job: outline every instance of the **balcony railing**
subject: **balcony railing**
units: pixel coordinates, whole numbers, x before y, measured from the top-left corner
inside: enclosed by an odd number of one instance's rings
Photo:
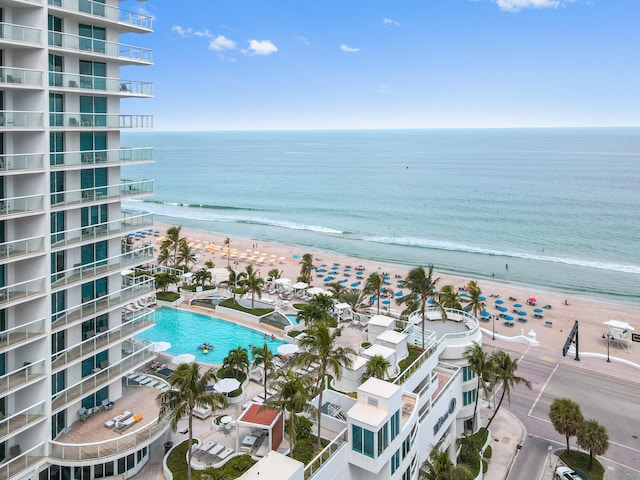
[[[42,420],[45,416],[45,403],[44,401],[27,408],[19,412],[0,420],[0,439],[1,439],[35,422]]]
[[[72,73],[55,72],[49,71],[49,86],[54,87],[81,89],[102,92],[109,92],[133,96],[153,96],[153,83],[147,82],[128,80],[122,80],[117,78],[98,76],[83,75]]]
[[[83,302],[82,304],[53,314],[51,320],[51,328],[55,330],[82,320],[87,320],[112,309],[124,306],[128,302],[152,293],[155,291],[155,278],[145,276],[137,283],[110,294]]]
[[[21,368],[0,377],[0,394],[4,395],[6,393],[22,386],[39,378],[45,378],[45,364],[43,359],[35,363],[29,364],[22,367]]]
[[[153,147],[129,148],[125,147],[120,149],[102,150],[82,151],[58,153],[50,153],[51,163],[52,161],[51,169],[63,169],[75,166],[86,166],[88,167],[96,165],[102,166],[112,164],[132,163],[141,162],[149,162],[153,161]]]
[[[14,284],[0,288],[0,307],[11,302],[23,299],[27,299],[34,296],[43,294],[45,291],[45,277]]]
[[[304,469],[304,479],[307,480],[313,477],[331,458],[339,449],[347,444],[347,429],[345,429],[337,435],[323,450],[319,452],[315,458],[308,463]]]
[[[44,236],[39,237],[32,237],[32,238],[16,240],[0,244],[0,261],[35,253],[40,253],[44,252]]]
[[[142,129],[153,128],[153,116],[149,115],[125,115],[101,113],[57,113],[53,112],[49,114],[49,124],[51,128],[92,129],[119,129],[138,128]]]
[[[98,17],[121,24],[134,27],[138,29],[152,31],[152,17],[138,13],[117,9],[119,8],[107,4],[88,0],[48,0],[49,5],[68,11],[77,12]]]
[[[130,355],[124,358],[118,362],[103,369],[92,375],[85,378],[76,384],[60,392],[54,396],[51,405],[53,410],[59,409],[65,405],[87,395],[91,392],[97,390],[110,383],[122,377],[125,372],[136,368],[143,364],[155,356],[153,349],[153,344],[149,342],[145,345],[139,344],[136,350]]]
[[[51,193],[51,207],[74,205],[92,202],[110,200],[116,200],[124,196],[131,196],[144,195],[153,193],[153,180],[142,180],[140,181],[124,183],[118,185],[114,185],[61,192],[57,193]]]
[[[41,40],[41,30],[39,29],[25,26],[6,23],[2,22],[0,25],[0,39],[4,39],[12,41],[30,44],[39,45]]]
[[[33,213],[44,209],[44,195],[33,195],[29,196],[16,197],[0,199],[0,216],[5,215]]]
[[[43,72],[36,70],[13,67],[0,67],[0,83],[32,86],[36,86],[38,87],[43,86]]]
[[[0,172],[26,171],[33,170],[40,170],[44,168],[43,161],[43,154],[39,153],[33,154],[22,154],[0,155]]]
[[[108,237],[116,234],[121,235],[138,230],[144,227],[148,227],[153,225],[153,214],[138,214],[109,222],[72,229],[62,232],[58,232],[51,234],[51,242],[53,248],[74,244],[85,241]]]
[[[96,56],[110,58],[128,63],[141,64],[152,64],[152,51],[151,49],[112,42],[104,40],[74,35],[53,31],[48,31],[48,43],[50,47],[72,50],[80,52],[84,54],[92,54]]]
[[[11,128],[43,128],[43,112],[25,111],[14,111],[0,110],[0,129]]]
[[[78,265],[64,271],[58,272],[51,274],[51,288],[57,288],[78,282],[85,282],[98,276],[103,275],[117,271],[146,262],[154,258],[154,248],[153,244],[146,244],[141,248],[137,248],[128,252],[88,264]]]
[[[111,344],[129,336],[136,334],[154,325],[155,311],[147,309],[144,313],[114,328],[99,334],[95,337],[89,338],[81,343],[57,353],[52,356],[52,370],[56,370],[63,367],[69,363],[82,357],[90,354]]]
[[[25,342],[29,340],[43,336],[45,333],[45,318],[33,321],[26,324],[17,326],[0,332],[0,350],[11,347]]]
[[[0,466],[0,480],[6,480],[10,478],[14,478],[21,472],[41,462],[46,454],[45,448],[46,446],[45,442],[43,442],[16,457],[1,465]]]

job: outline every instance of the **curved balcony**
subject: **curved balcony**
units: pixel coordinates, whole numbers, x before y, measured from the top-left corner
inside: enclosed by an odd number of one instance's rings
[[[6,417],[0,420],[0,441],[4,441],[7,436],[16,434],[33,424],[45,419],[45,401],[42,402],[27,408],[19,412]]]
[[[59,10],[75,14],[84,19],[88,17],[92,20],[95,25],[113,26],[115,24],[125,27],[124,30],[135,32],[152,32],[152,17],[144,14],[123,10],[113,6],[98,2],[87,0],[47,0],[52,10]]]
[[[41,42],[41,30],[36,28],[8,23],[0,22],[0,43],[3,40],[7,40],[11,42],[16,42],[39,47]]]
[[[0,83],[8,87],[43,87],[43,71],[13,67],[4,67],[0,67]]]
[[[105,166],[129,164],[148,163],[153,161],[153,147],[147,147],[131,148],[123,147],[119,149],[83,151],[56,153],[50,154],[55,165],[51,165],[51,170],[65,169],[72,167],[82,167]]]
[[[43,157],[44,159],[43,153],[34,153],[32,154],[14,154],[0,155],[0,173],[27,173],[44,169]]]
[[[36,279],[20,282],[0,288],[0,307],[4,308],[5,305],[16,302],[29,300],[33,297],[45,294],[45,277]]]
[[[43,112],[27,111],[14,111],[0,110],[0,130],[11,129],[11,130],[22,129],[41,129],[44,124],[43,120],[44,116]]]
[[[44,253],[44,236],[34,237],[26,239],[22,239],[6,242],[0,244],[0,264],[10,260],[28,255]]]
[[[14,458],[1,465],[0,466],[0,480],[3,480],[16,477],[19,473],[40,463],[46,455],[45,447],[47,443],[43,442]]]
[[[0,332],[0,351],[4,351],[5,349],[12,348],[17,345],[38,339],[45,336],[45,319],[39,319],[26,324],[17,326]]]
[[[41,379],[48,378],[45,374],[45,364],[43,359],[38,361],[24,366],[0,377],[0,394],[4,395],[16,390]]]
[[[99,59],[109,59],[123,64],[144,65],[150,65],[153,63],[151,49],[108,41],[104,40],[53,31],[48,31],[48,44],[51,50],[57,49],[76,52],[88,57]]]
[[[153,83],[130,80],[123,80],[118,78],[84,75],[72,73],[53,72],[49,71],[49,85],[52,90],[60,89],[64,90],[69,89],[102,93],[113,94],[121,96],[142,97],[153,97]]]
[[[87,129],[91,130],[130,129],[144,129],[153,128],[153,116],[149,115],[125,115],[101,113],[49,113],[49,126],[53,129],[57,129],[62,128],[66,130],[73,129],[83,130]]]

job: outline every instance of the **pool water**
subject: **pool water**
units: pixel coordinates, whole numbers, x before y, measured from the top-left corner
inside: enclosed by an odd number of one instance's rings
[[[149,340],[153,342],[165,341],[170,343],[171,347],[166,353],[173,355],[188,353],[195,355],[196,361],[214,364],[222,364],[223,359],[228,355],[229,351],[240,346],[249,349],[249,358],[251,358],[251,345],[261,346],[266,342],[273,353],[277,353],[277,347],[285,343],[277,339],[272,339],[261,332],[239,325],[209,316],[191,312],[162,307],[155,311],[155,326],[141,333],[137,338]],[[196,348],[204,342],[213,344],[215,349],[206,354]]]
[[[298,323],[298,315],[297,313],[295,314],[286,314],[286,316],[290,321],[292,325],[297,325]]]

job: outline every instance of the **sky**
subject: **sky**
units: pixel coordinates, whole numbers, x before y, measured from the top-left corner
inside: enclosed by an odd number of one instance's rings
[[[153,16],[153,34],[122,34],[120,42],[153,49],[153,67],[126,66],[121,69],[121,79],[154,82],[154,99],[126,99],[121,104],[124,113],[153,114],[155,130],[279,130],[324,129],[577,127],[590,126],[640,126],[640,0],[249,0],[126,0],[119,7]]]

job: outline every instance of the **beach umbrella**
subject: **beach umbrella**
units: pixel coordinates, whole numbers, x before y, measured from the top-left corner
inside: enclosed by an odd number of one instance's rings
[[[491,314],[490,313],[486,311],[483,311],[479,314],[483,317],[489,317]]]
[[[503,300],[499,299],[497,300],[495,300],[495,304],[501,305],[505,302]]]
[[[534,310],[533,308],[533,312],[536,313],[543,313],[543,309],[539,308],[535,308]]]
[[[331,268],[331,270],[337,270],[340,268],[336,265],[333,265]]]
[[[327,264],[325,263],[321,264],[320,266],[324,268],[325,267],[327,267]]]
[[[390,276],[388,275],[384,275],[383,278],[383,280],[390,280]]]
[[[465,293],[460,293],[459,296],[464,298],[465,297],[469,296]]]
[[[375,302],[379,299],[377,298],[379,297],[375,296],[370,299],[374,302]]]
[[[523,311],[520,311],[516,313],[520,316],[523,317],[527,315],[527,312]]]
[[[182,353],[184,354],[180,354],[173,357],[172,363],[178,365],[182,363],[191,363],[195,361],[195,355],[188,353]]]
[[[538,300],[534,297],[529,297],[527,301],[530,303],[536,303],[537,301]]]
[[[385,305],[389,305],[391,303],[390,300],[385,300],[381,302],[381,303]]]
[[[521,304],[517,303],[512,306],[515,308],[521,308],[524,306]]]
[[[334,279],[331,277],[325,277],[324,280],[325,283],[331,282]]]
[[[508,321],[513,321],[514,319],[515,318],[510,315],[504,315],[504,319]]]
[[[161,342],[155,342],[153,348],[155,353],[156,352],[163,352],[168,350],[171,348],[171,344],[169,342],[163,341],[159,341]]]
[[[342,279],[338,281],[340,284],[346,283],[347,281],[347,279]]]
[[[298,345],[290,343],[285,343],[287,344],[280,345],[277,349],[278,353],[282,355],[291,355],[296,353],[300,350],[299,349]]]
[[[427,300],[427,302],[430,306],[431,305],[434,303],[434,300],[430,298]]]
[[[485,301],[486,299],[486,297],[485,296],[481,296],[479,297],[478,297],[480,301]]]
[[[498,309],[500,312],[504,312],[503,313],[508,311],[508,308],[506,307],[498,307]]]
[[[399,291],[395,293],[396,298],[397,297],[401,297],[404,296],[403,292],[401,291]]]
[[[355,282],[351,284],[351,287],[355,287],[353,288],[360,286],[361,284],[361,282]]]
[[[240,387],[240,383],[237,379],[233,378],[223,378],[217,382],[214,386],[214,390],[220,393],[229,393],[236,390]]]

